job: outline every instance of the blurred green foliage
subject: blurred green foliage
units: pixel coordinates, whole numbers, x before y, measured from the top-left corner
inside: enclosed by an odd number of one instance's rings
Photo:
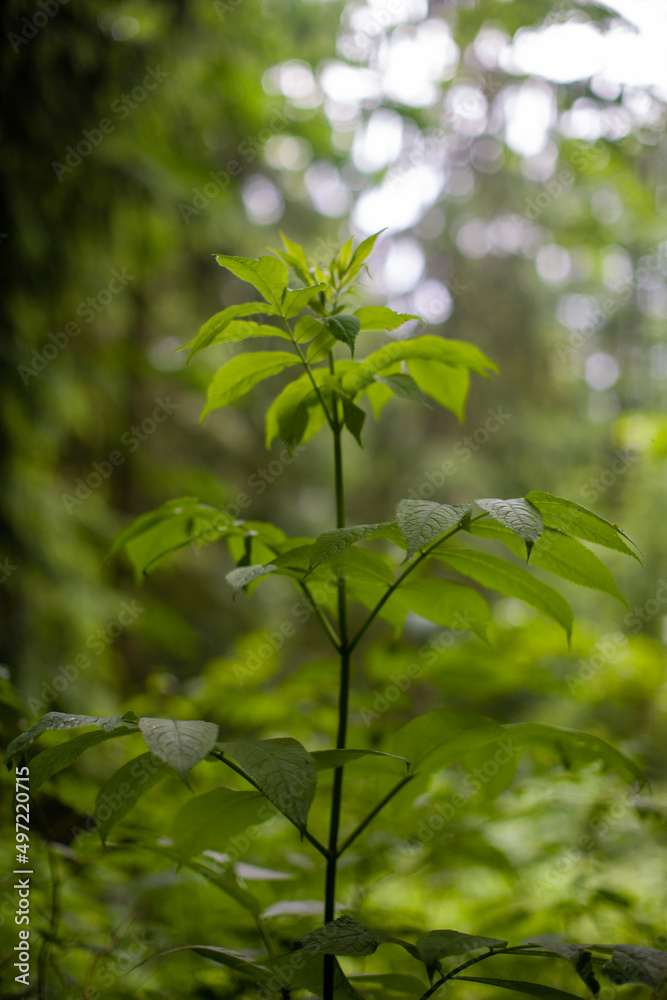
[[[413,36],[427,12],[406,7],[398,28],[382,18],[354,30],[367,48],[351,50],[349,37],[363,6],[294,1],[60,3],[44,25],[39,10],[11,0],[4,5],[0,76],[4,98],[2,175],[3,445],[0,716],[5,742],[48,709],[211,719],[232,739],[293,735],[312,748],[329,746],[335,725],[335,664],[324,655],[312,620],[267,656],[256,656],[290,613],[272,580],[249,601],[232,601],[221,556],[210,548],[187,551],[139,590],[126,566],[101,564],[112,539],[128,520],[176,495],[195,495],[224,506],[250,495],[248,517],[274,520],[295,536],[332,526],[328,449],[317,439],[280,475],[272,476],[263,443],[264,396],[197,423],[213,362],[174,353],[211,313],[237,299],[239,285],[216,268],[212,253],[257,253],[284,228],[324,262],[331,246],[349,235],[348,208],[395,170],[398,198],[404,164],[361,170],[352,145],[378,109],[397,114],[418,158],[418,136],[441,128],[456,84],[475,86],[499,110],[498,95],[532,77],[485,64],[469,47],[488,28],[508,36],[549,16],[612,19],[612,11],[592,5],[483,1],[431,9],[430,20],[445,20],[465,58],[425,107],[403,102],[396,93],[338,101],[322,92],[322,73],[333,62],[376,70],[387,39]],[[651,114],[632,114],[642,87],[605,97],[586,79],[547,85],[560,115],[586,100],[628,122],[606,138],[582,140],[549,126],[551,168],[512,149],[490,119],[479,132],[451,129],[444,144],[456,176],[401,234],[416,241],[451,315],[428,331],[475,342],[500,364],[501,376],[473,389],[466,423],[403,402],[372,430],[364,451],[347,449],[350,522],[391,519],[395,502],[412,491],[454,504],[475,495],[518,496],[535,487],[571,497],[628,529],[643,551],[643,567],[610,560],[629,612],[602,596],[571,591],[578,622],[569,651],[557,629],[509,598],[496,603],[491,650],[446,631],[412,631],[420,682],[393,696],[408,659],[386,632],[362,648],[351,743],[381,747],[400,722],[431,707],[452,704],[505,720],[538,720],[596,732],[641,762],[653,791],[629,800],[625,786],[593,773],[573,777],[552,761],[523,762],[515,784],[492,803],[473,797],[443,830],[428,825],[436,807],[460,790],[461,775],[449,768],[426,786],[415,810],[393,803],[341,873],[341,898],[367,922],[381,927],[399,899],[405,936],[438,926],[516,939],[554,932],[573,940],[625,941],[664,949],[665,815],[665,551],[664,278],[664,95],[647,87]],[[251,997],[229,972],[186,952],[127,972],[155,951],[189,942],[245,949],[255,940],[256,924],[238,903],[193,872],[125,842],[130,834],[168,835],[174,812],[190,793],[173,777],[151,790],[105,853],[95,833],[72,839],[92,813],[99,784],[138,749],[113,741],[93,750],[33,796],[33,913],[43,941],[37,964],[41,997]],[[296,921],[269,909],[280,900],[318,900],[322,877],[281,820],[243,851],[239,876],[257,895],[275,943],[288,947]],[[15,946],[9,825],[3,830],[0,930],[4,956]],[[351,777],[348,826],[393,779],[379,766],[376,780]],[[597,352],[615,359],[622,375],[611,390],[594,390],[583,378],[587,358]],[[337,168],[348,193],[337,210],[332,189],[313,198],[308,167]],[[503,242],[502,217],[532,215],[540,211],[524,253]],[[351,969],[408,971],[404,954],[390,950],[348,965]],[[609,300],[602,323],[578,329],[562,324],[569,311]],[[580,993],[573,971],[553,962],[547,982]],[[280,68],[311,66],[314,83],[300,90]],[[20,995],[8,959],[2,967],[2,996]],[[215,787],[214,765],[201,765],[196,792]],[[394,307],[422,313],[411,291],[394,294]],[[489,987],[456,985],[456,996],[496,995]],[[13,777],[5,773],[3,819],[9,823]],[[250,213],[252,184],[271,220]],[[551,261],[566,262],[566,277],[545,279]],[[484,424],[492,413],[509,414],[496,434]],[[304,912],[296,932],[307,933],[320,918]],[[507,958],[489,975],[520,975]],[[614,267],[627,279],[613,288]],[[418,656],[429,641],[435,656]]]

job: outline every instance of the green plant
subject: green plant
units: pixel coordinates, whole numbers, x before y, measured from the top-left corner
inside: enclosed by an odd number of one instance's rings
[[[169,501],[156,511],[139,517],[115,542],[111,555],[125,549],[139,577],[179,548],[225,539],[235,566],[226,576],[234,592],[250,593],[268,577],[285,577],[300,591],[339,661],[338,728],[332,748],[309,751],[292,736],[246,742],[225,742],[213,722],[120,716],[103,718],[50,712],[10,744],[5,759],[25,761],[25,752],[43,731],[95,725],[96,729],[38,754],[29,761],[32,792],[91,746],[134,733],[142,734],[148,750],[116,771],[99,793],[99,833],[103,843],[142,794],[173,768],[187,784],[190,770],[203,760],[218,761],[247,781],[253,791],[222,787],[193,797],[175,816],[172,845],[151,847],[199,874],[252,912],[267,955],[246,957],[223,947],[183,945],[258,982],[262,996],[308,989],[327,999],[359,997],[377,989],[426,1000],[452,979],[490,984],[553,1000],[573,995],[539,983],[461,975],[471,966],[496,955],[560,957],[570,961],[589,989],[598,992],[595,966],[608,959],[603,970],[617,982],[642,982],[658,992],[667,973],[667,953],[655,949],[537,940],[510,947],[505,940],[440,929],[431,930],[414,943],[336,913],[336,885],[340,860],[393,798],[453,764],[462,763],[473,786],[484,766],[493,763],[493,794],[510,785],[524,749],[551,750],[572,769],[595,762],[641,784],[643,775],[631,760],[595,736],[540,723],[503,723],[453,707],[438,708],[406,723],[383,750],[348,747],[349,696],[354,679],[353,656],[370,627],[381,618],[399,634],[409,612],[447,628],[469,631],[486,643],[490,609],[479,587],[525,601],[561,626],[569,639],[574,615],[564,597],[516,562],[487,553],[476,539],[502,542],[512,554],[571,581],[621,599],[611,573],[584,541],[635,556],[622,529],[573,502],[537,490],[516,499],[485,498],[458,505],[407,499],[398,501],[395,520],[352,526],[346,525],[343,438],[349,434],[360,447],[366,414],[358,402],[367,396],[376,416],[393,396],[428,404],[429,398],[462,418],[471,372],[484,376],[496,366],[474,345],[430,335],[391,340],[359,361],[354,357],[358,339],[374,331],[391,332],[418,317],[371,305],[348,311],[354,288],[379,233],[354,248],[351,239],[342,247],[326,272],[308,261],[302,248],[283,236],[285,250],[258,259],[218,256],[219,264],[255,287],[265,301],[230,306],[209,320],[188,345],[190,356],[217,344],[271,337],[283,340],[285,349],[236,353],[214,374],[203,415],[237,401],[262,380],[294,367],[301,373],[278,393],[266,415],[266,446],[278,437],[293,451],[327,426],[332,439],[336,526],[315,538],[289,538],[273,523],[235,520],[223,510],[190,497]],[[197,857],[214,843],[255,828],[280,813],[324,861],[323,925],[295,939],[288,954],[275,955],[254,896],[237,881],[231,863],[221,872]],[[345,769],[354,761],[373,766],[377,757],[400,769],[396,782],[342,839],[340,831]],[[337,957],[370,955],[383,944],[399,946],[427,974],[430,986],[412,974],[344,975]],[[333,770],[326,837],[315,836],[308,821],[319,775]],[[288,289],[288,265],[305,287]],[[474,956],[449,969],[443,962],[472,952]],[[403,551],[400,566],[386,551]],[[363,546],[370,541],[383,547],[380,551]],[[271,323],[247,318],[261,314]]]

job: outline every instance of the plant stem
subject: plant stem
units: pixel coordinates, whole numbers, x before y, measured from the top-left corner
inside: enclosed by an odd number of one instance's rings
[[[381,810],[402,788],[416,776],[416,774],[409,774],[400,780],[382,799],[350,834],[338,849],[338,857],[340,857],[357,838]]]
[[[493,949],[482,955],[469,960],[452,970],[446,974],[442,974],[440,979],[429,988],[418,1000],[427,1000],[445,983],[449,980],[456,978],[464,970],[478,963],[496,955],[517,953],[524,954],[532,954],[524,951],[525,946],[518,945],[513,947]],[[467,977],[461,977],[463,981]]]
[[[350,653],[348,629],[346,584],[343,577],[338,578],[338,611],[340,642],[340,680],[338,704],[338,724],[336,749],[345,749],[346,742],[349,702],[350,674]],[[339,832],[344,768],[339,766],[334,772],[332,792],[327,862],[325,880],[325,903],[324,922],[329,922],[335,918],[335,901]],[[339,421],[337,398],[334,402],[334,471],[337,529],[345,526],[344,480],[342,458],[342,427]],[[323,967],[323,1000],[333,1000],[335,958],[331,955],[325,955]],[[333,369],[333,358],[330,353],[329,364]]]
[[[451,530],[437,539],[417,556],[388,588],[372,610],[348,646],[351,653],[374,620],[379,612],[386,602],[409,574],[441,544],[463,529],[463,525],[459,524]],[[487,516],[487,512],[471,519],[471,523]]]
[[[328,423],[334,433],[336,434],[335,423],[325,404],[320,388],[317,384],[307,360],[294,336],[293,332],[284,316],[281,316],[282,321],[302,364],[306,371],[312,384]]]
[[[317,604],[313,598],[307,585],[303,581],[299,581],[299,585],[302,591],[309,601],[324,630],[330,639],[336,650],[340,651],[341,647],[340,640],[335,630],[322,610]]]

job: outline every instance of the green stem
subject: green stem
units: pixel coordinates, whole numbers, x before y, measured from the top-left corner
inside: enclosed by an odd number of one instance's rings
[[[394,592],[411,572],[441,544],[463,529],[463,525],[459,524],[451,530],[437,539],[417,556],[388,588],[372,610],[354,637],[350,642],[349,647],[350,652],[354,650],[358,643],[372,623],[381,609]],[[471,519],[471,523],[487,516],[487,512]]]
[[[408,783],[417,775],[415,774],[409,774],[400,780],[383,798],[360,823],[345,840],[338,849],[338,858],[342,855],[370,823],[386,804]]]
[[[457,978],[460,973],[466,969],[482,961],[500,954],[537,954],[524,951],[525,946],[513,946],[515,947],[493,949],[482,955],[469,960],[445,974],[442,974],[440,979],[431,986],[418,1000],[428,1000],[443,984],[452,979]],[[467,981],[467,977],[461,977],[461,981]]]
[[[299,585],[302,591],[309,601],[324,630],[328,636],[335,648],[340,652],[341,646],[341,642],[335,630],[324,613],[314,600],[307,585],[303,581],[299,581]]]
[[[238,765],[222,752],[211,750],[210,755],[221,761],[251,784],[262,794],[264,794],[257,782]],[[299,831],[323,856],[329,860],[329,851],[322,843],[307,830],[303,830],[288,816],[285,817],[296,826]]]
[[[348,628],[346,587],[344,578],[340,577],[338,583],[338,611],[340,642],[340,679],[336,749],[344,749],[346,744],[349,703],[350,675],[350,653]],[[325,879],[325,905],[324,922],[329,922],[335,918],[335,901],[339,832],[344,768],[339,766],[334,772],[332,792],[327,861]],[[334,436],[334,468],[337,528],[345,527],[344,486],[342,456],[342,430],[338,415],[338,403],[335,399],[333,432]],[[324,955],[323,1000],[333,1000],[334,982],[334,955]],[[330,368],[334,362],[330,354]]]
[[[288,323],[285,317],[281,315],[282,322],[287,332],[298,355],[302,365],[308,375],[330,427],[335,435],[336,431],[335,421],[332,418],[326,405],[319,386],[318,386],[305,356],[294,336],[293,332]]]

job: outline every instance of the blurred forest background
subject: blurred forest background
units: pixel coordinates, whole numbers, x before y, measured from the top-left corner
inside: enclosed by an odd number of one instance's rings
[[[333,525],[329,443],[318,438],[278,475],[263,445],[266,398],[259,387],[242,405],[199,420],[205,386],[217,359],[175,352],[211,314],[251,292],[215,264],[212,253],[259,256],[285,232],[323,264],[341,241],[386,229],[371,260],[364,300],[423,316],[426,332],[474,342],[499,364],[500,376],[474,380],[465,422],[402,400],[367,430],[364,451],[347,446],[348,520],[353,524],[392,519],[395,501],[411,495],[457,504],[478,496],[516,497],[537,488],[573,499],[623,527],[641,548],[643,563],[607,557],[629,606],[565,585],[578,620],[570,650],[555,629],[515,600],[496,602],[493,650],[472,638],[448,637],[420,683],[365,725],[387,683],[411,661],[380,627],[362,653],[353,705],[353,744],[377,745],[415,710],[453,703],[508,721],[539,720],[597,732],[640,761],[653,790],[631,806],[622,784],[595,774],[574,778],[553,764],[547,784],[527,761],[522,780],[494,802],[472,802],[430,846],[405,847],[420,816],[396,809],[372,846],[374,888],[357,899],[354,864],[343,897],[379,925],[399,899],[403,926],[446,926],[499,936],[547,933],[664,947],[666,638],[667,350],[666,12],[659,0],[615,0],[607,4],[514,0],[350,0],[346,3],[296,0],[72,0],[7,1],[2,16],[2,308],[3,519],[0,578],[3,743],[47,710],[211,719],[232,739],[287,734],[326,747],[334,728],[335,706],[324,682],[334,676],[311,623],[251,672],[243,668],[294,600],[271,581],[250,600],[233,601],[223,575],[232,567],[221,546],[188,550],[140,587],[123,560],[101,565],[112,540],[131,518],[179,495],[227,506],[248,495],[243,517],[275,521],[292,535],[315,535]],[[50,930],[40,958],[41,996],[241,996],[226,971],[180,955],[125,977],[132,959],[191,940],[242,948],[250,931],[235,904],[147,853],[102,851],[93,836],[72,847],[71,826],[91,811],[96,789],[125,751],[116,743],[53,779],[36,802],[36,825],[50,842],[40,855],[39,919]],[[274,879],[254,875],[264,907],[281,897],[319,899],[303,850],[280,828],[272,832]],[[146,831],[167,832],[174,805],[189,793],[174,781],[140,805],[132,820]],[[0,934],[12,946],[15,929],[3,904]],[[431,636],[415,622],[410,640],[416,648]],[[2,996],[20,994],[6,965]],[[445,776],[424,795],[443,794],[456,777]],[[595,844],[575,846],[593,822]],[[261,866],[261,842],[243,860]],[[480,987],[459,985],[456,994],[480,996]],[[3,801],[11,800],[11,776],[4,775]],[[276,911],[276,936],[289,932]],[[96,983],[106,968],[113,985]]]

